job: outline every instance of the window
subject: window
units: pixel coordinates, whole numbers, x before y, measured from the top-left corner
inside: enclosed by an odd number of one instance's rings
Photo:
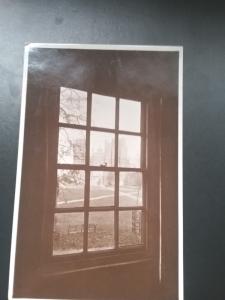
[[[56,196],[55,207],[53,213],[54,222],[53,231],[53,241],[52,254],[59,257],[67,254],[80,255],[96,254],[106,251],[114,253],[121,251],[146,247],[146,228],[145,224],[146,214],[146,200],[145,175],[146,171],[145,150],[145,117],[143,113],[143,103],[140,101],[102,95],[69,88],[61,87],[60,94],[58,133],[58,140]]]

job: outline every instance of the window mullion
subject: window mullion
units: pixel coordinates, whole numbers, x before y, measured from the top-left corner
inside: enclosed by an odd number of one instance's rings
[[[147,120],[146,115],[147,109],[147,105],[145,101],[142,101],[141,104],[141,167],[143,171],[142,172],[142,185],[143,183],[142,192],[142,198],[144,209],[145,207],[142,217],[142,237],[144,245],[146,245],[148,231],[147,233],[147,221],[146,212],[148,197],[147,185],[146,178],[146,159],[147,154],[146,147],[146,124]]]
[[[115,239],[115,246],[116,250],[118,248],[119,240],[119,209],[118,211],[119,204],[119,180],[118,161],[118,140],[119,122],[119,99],[117,96],[116,101],[116,105],[115,124],[115,170],[116,168],[115,175],[115,206],[114,221]]]
[[[89,211],[90,189],[90,170],[88,169],[90,162],[90,136],[91,116],[91,112],[92,94],[88,91],[87,98],[87,123],[86,140],[86,144],[85,163],[87,168],[85,172],[85,185],[84,214],[84,240],[83,238],[84,244],[84,251],[86,254],[88,247],[88,225]]]

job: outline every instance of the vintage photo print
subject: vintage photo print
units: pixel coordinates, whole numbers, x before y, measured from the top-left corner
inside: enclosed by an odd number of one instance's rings
[[[29,44],[25,49],[25,57],[18,160],[11,254],[9,288],[9,299],[37,299],[156,300],[183,300],[182,183],[182,47],[174,46],[141,46]]]

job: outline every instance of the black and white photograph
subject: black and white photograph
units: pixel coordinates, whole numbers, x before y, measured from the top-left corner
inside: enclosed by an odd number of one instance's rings
[[[225,99],[225,6],[223,1],[103,0],[39,0],[0,0],[0,42],[1,46],[0,65],[0,300],[225,300],[225,295]]]
[[[53,44],[29,44],[25,47],[23,84],[18,157],[9,280],[9,299],[63,299],[128,300],[183,300],[182,293],[183,282],[182,199],[182,72],[183,46],[145,46]]]

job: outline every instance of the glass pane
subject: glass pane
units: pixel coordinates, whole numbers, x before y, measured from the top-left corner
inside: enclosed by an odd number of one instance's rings
[[[115,151],[114,146],[114,134],[112,133],[98,132],[91,131],[90,138],[90,165],[101,166],[114,166],[114,155]]]
[[[119,145],[118,154],[119,166],[122,167],[132,167],[139,168],[140,166],[141,137],[140,136],[126,135],[119,135]]]
[[[127,246],[138,245],[142,244],[142,236],[143,218],[142,214],[143,215],[142,211],[138,210],[135,210],[131,211],[120,211],[119,214],[119,246]]]
[[[119,179],[119,205],[122,206],[141,206],[142,204],[142,173],[134,172],[120,172]]]
[[[103,212],[90,212],[89,215],[89,220],[88,241],[88,250],[90,251],[103,250],[110,249],[114,248],[114,212],[110,211],[107,211]]]
[[[87,92],[69,88],[61,87],[60,92],[60,107],[59,122],[66,123],[82,125],[86,125],[87,111]]]
[[[130,131],[135,132],[140,132],[140,128],[141,120],[140,115],[141,117],[141,104],[140,102],[122,99],[120,99],[120,103],[119,120],[119,129],[122,130]]]
[[[90,206],[101,206],[114,205],[114,192],[115,176],[114,172],[96,171],[90,173]]]
[[[85,172],[80,170],[58,170],[57,173],[57,199],[56,206],[61,208],[72,207],[79,207],[84,205],[84,194],[85,176]]]
[[[96,94],[92,94],[92,110],[91,121],[91,125],[97,127],[111,128],[111,129],[115,128],[115,98]]]
[[[85,153],[86,131],[77,129],[67,128],[60,127],[59,130],[58,152],[58,163],[67,164],[84,164],[85,162]]]
[[[53,245],[53,255],[60,255],[67,254],[78,253],[83,251],[83,235],[84,213],[77,212],[79,213],[56,213],[54,217],[54,222]]]

